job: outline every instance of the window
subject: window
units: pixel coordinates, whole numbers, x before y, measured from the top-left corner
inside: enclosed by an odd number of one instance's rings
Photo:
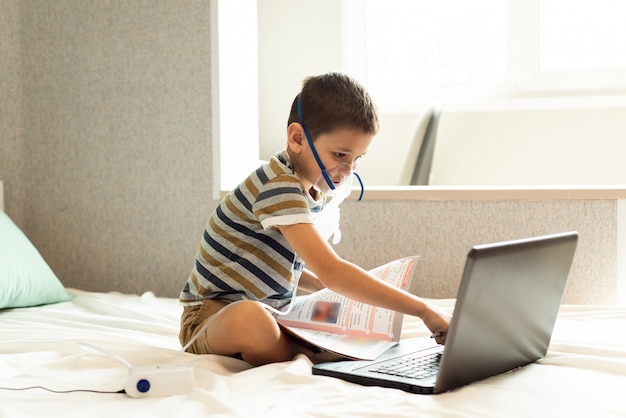
[[[365,4],[365,77],[369,90],[387,102],[407,102],[416,97],[465,95],[469,94],[480,95],[496,90],[505,83],[506,63],[506,2],[499,0],[456,1],[370,0]]]
[[[626,13],[626,3],[621,0],[594,0],[593,2],[584,0],[541,0],[539,14],[540,18],[539,31],[540,46],[539,65],[540,69],[559,70],[592,68],[596,69],[621,68],[626,69],[626,32],[623,20]]]
[[[351,0],[348,36],[353,53],[351,70],[363,81],[382,106],[409,104],[417,98],[424,100],[507,97],[532,94],[543,95],[569,92],[624,92],[626,88],[626,27],[621,21],[626,11],[626,2],[619,0],[475,0],[442,0],[437,2],[421,0]]]

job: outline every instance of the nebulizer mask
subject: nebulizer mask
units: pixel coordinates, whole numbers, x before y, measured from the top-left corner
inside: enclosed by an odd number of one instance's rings
[[[363,184],[360,177],[354,170],[356,164],[341,163],[334,167],[327,169],[322,162],[317,152],[312,139],[306,126],[303,121],[301,106],[300,101],[300,96],[297,97],[297,109],[299,122],[304,129],[305,135],[321,173],[318,179],[313,185],[313,189],[317,191],[319,195],[325,199],[322,210],[314,214],[315,220],[315,226],[322,236],[327,240],[333,237],[332,244],[338,244],[341,238],[341,233],[339,228],[340,210],[339,205],[351,194],[354,177],[358,180],[361,190],[358,200],[361,201],[364,191]]]

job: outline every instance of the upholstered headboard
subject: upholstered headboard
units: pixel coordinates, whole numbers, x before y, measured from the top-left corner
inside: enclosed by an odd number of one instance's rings
[[[4,200],[3,187],[3,183],[0,179],[0,210],[4,210]]]

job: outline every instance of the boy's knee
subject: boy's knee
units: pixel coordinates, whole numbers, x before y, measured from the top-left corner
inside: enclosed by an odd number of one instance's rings
[[[228,312],[229,320],[233,327],[238,329],[239,331],[249,333],[260,332],[267,332],[268,327],[279,329],[275,319],[260,303],[252,301],[241,301],[233,303]]]
[[[264,308],[260,302],[253,301],[249,300],[243,300],[241,301],[235,302],[231,305],[231,309],[239,311],[236,313],[239,315],[263,316],[264,317],[268,316],[271,317],[271,314]]]

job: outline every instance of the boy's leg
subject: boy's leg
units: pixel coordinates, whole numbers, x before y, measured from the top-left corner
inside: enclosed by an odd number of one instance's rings
[[[205,331],[205,338],[215,354],[232,356],[239,353],[245,361],[253,365],[257,365],[290,360],[298,353],[307,353],[306,349],[298,345],[281,330],[273,316],[257,302],[249,301],[242,301],[229,304],[208,319],[208,324]]]

